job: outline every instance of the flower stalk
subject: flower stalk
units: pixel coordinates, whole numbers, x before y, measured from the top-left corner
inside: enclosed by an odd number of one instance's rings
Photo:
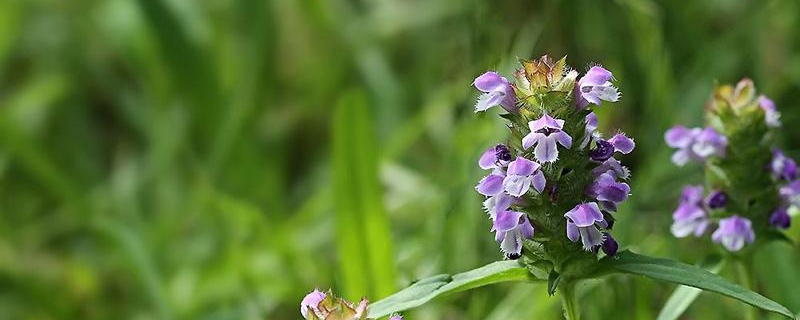
[[[575,282],[570,281],[565,283],[561,283],[559,287],[559,292],[561,296],[562,307],[564,314],[566,320],[580,320],[580,314],[575,287]]]

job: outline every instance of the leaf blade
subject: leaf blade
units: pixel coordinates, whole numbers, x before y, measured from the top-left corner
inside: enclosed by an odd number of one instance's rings
[[[676,261],[649,257],[627,251],[618,253],[616,258],[607,257],[601,260],[601,266],[594,276],[601,276],[616,273],[625,273],[643,276],[658,280],[685,285],[721,294],[738,300],[758,308],[794,319],[794,314],[787,308],[755,292],[728,281],[722,277],[709,272],[701,268]]]
[[[497,261],[476,269],[450,276],[445,274],[433,276],[418,281],[411,286],[370,305],[368,311],[368,318],[380,318],[401,311],[417,307],[438,297],[463,291],[494,283],[512,281],[529,281],[544,280],[537,277],[529,270],[515,261]]]
[[[701,289],[683,285],[679,285],[666,302],[659,313],[657,320],[675,320],[679,318],[697,298],[702,291]],[[718,260],[701,263],[701,267],[715,274],[716,274],[725,266],[725,260]]]

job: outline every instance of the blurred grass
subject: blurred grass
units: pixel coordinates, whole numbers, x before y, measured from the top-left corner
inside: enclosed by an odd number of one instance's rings
[[[622,207],[615,233],[622,245],[644,252],[696,263],[712,246],[688,239],[676,240],[669,235],[670,215],[682,184],[699,179],[699,168],[671,166],[661,135],[673,123],[699,124],[702,106],[715,80],[731,83],[747,75],[778,104],[786,124],[783,143],[791,155],[799,157],[800,115],[794,100],[800,91],[800,3],[794,0],[614,1],[458,1],[454,0],[268,1],[107,0],[103,1],[8,0],[0,2],[0,319],[296,319],[299,300],[309,289],[332,287],[349,298],[365,295],[374,300],[423,276],[462,271],[501,258],[473,187],[481,174],[474,164],[481,151],[504,137],[504,128],[493,114],[473,115],[472,78],[489,68],[509,72],[517,57],[566,54],[579,71],[597,61],[613,70],[623,93],[623,102],[599,111],[605,132],[619,128],[636,138],[637,151],[625,159],[634,172],[632,199]],[[558,303],[539,286],[503,284],[457,295],[409,313],[408,319],[549,319],[559,317]],[[673,288],[640,279],[617,277],[584,287],[584,313],[588,319],[653,319]],[[800,311],[797,289],[800,280],[792,269],[799,259],[796,245],[777,244],[764,250],[756,267],[761,292]],[[703,293],[684,319],[735,319],[741,309],[732,301]],[[797,226],[788,231],[793,240],[800,236]]]

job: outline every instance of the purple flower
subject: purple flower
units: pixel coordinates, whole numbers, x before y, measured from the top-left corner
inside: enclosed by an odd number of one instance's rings
[[[791,181],[795,179],[797,175],[797,166],[796,162],[792,159],[786,156],[781,150],[776,148],[772,150],[773,158],[770,164],[770,168],[772,173],[773,178],[777,179],[779,178],[787,181]]]
[[[610,81],[614,79],[612,73],[600,66],[594,66],[588,70],[586,74],[578,80],[575,91],[576,99],[576,108],[583,109],[590,103],[597,105],[601,105],[601,100],[615,102],[619,100],[620,94]]]
[[[794,180],[788,184],[783,186],[779,189],[779,193],[784,202],[796,206],[800,206],[800,180]]]
[[[694,158],[696,158],[692,150],[692,144],[694,143],[695,137],[699,134],[700,130],[699,128],[690,129],[682,125],[678,125],[668,130],[665,134],[665,140],[669,147],[679,149],[672,155],[672,162],[680,166],[684,165]]]
[[[711,127],[707,127],[703,129],[697,128],[688,128],[680,125],[672,128],[665,133],[665,141],[670,147],[678,149],[672,156],[672,162],[680,166],[685,164],[692,160],[701,162],[711,156],[724,157],[727,144],[727,138],[719,133]]]
[[[509,195],[517,197],[521,196],[527,192],[532,185],[539,194],[543,191],[546,183],[545,177],[543,173],[540,169],[541,166],[537,163],[522,157],[518,157],[509,164],[507,174],[502,182],[502,185],[504,189]]]
[[[780,117],[780,113],[778,112],[774,102],[770,99],[763,95],[758,97],[758,103],[761,108],[765,113],[765,120],[768,127],[775,128],[781,126]]]
[[[786,207],[780,207],[774,211],[769,218],[769,222],[771,226],[782,229],[786,229],[790,227],[791,222],[791,218],[788,214]]]
[[[524,149],[528,149],[535,145],[534,155],[539,162],[543,163],[556,161],[558,157],[558,151],[556,143],[560,144],[564,147],[569,149],[572,144],[572,138],[566,132],[562,131],[564,120],[559,119],[555,119],[545,114],[540,119],[528,122],[531,132],[522,139],[522,144]]]
[[[603,208],[609,211],[616,211],[617,205],[618,204],[626,200],[630,192],[630,188],[628,184],[616,181],[616,176],[608,172],[607,172],[600,175],[588,188],[587,193],[599,201]]]
[[[745,243],[749,244],[753,243],[755,239],[755,235],[752,229],[751,221],[734,214],[733,216],[726,218],[720,220],[718,229],[713,232],[712,239],[715,243],[720,243],[728,250],[734,252],[739,250],[743,247]]]
[[[611,138],[607,141],[612,144],[616,152],[620,152],[624,154],[629,154],[635,148],[635,144],[633,139],[629,138],[623,133],[618,133]]]
[[[698,237],[704,233],[710,224],[710,221],[703,207],[703,186],[687,186],[684,187],[680,203],[678,207],[673,213],[673,223],[671,227],[671,231],[674,236],[680,238],[693,234]]]
[[[497,213],[493,226],[492,231],[496,232],[495,238],[500,245],[501,250],[508,255],[519,257],[522,250],[522,239],[532,239],[534,233],[534,229],[525,213],[513,211],[502,211]]]
[[[391,315],[389,319],[387,320],[403,320],[403,317],[400,315],[394,314],[396,315]]]
[[[599,245],[603,242],[604,238],[603,234],[599,231],[598,226],[604,228],[608,226],[604,219],[602,214],[597,204],[593,202],[578,204],[571,210],[563,215],[568,219],[566,228],[567,236],[572,242],[576,242],[580,239],[582,240],[583,248],[590,252],[594,247]]]
[[[603,233],[605,239],[601,245],[603,252],[610,256],[615,256],[618,250],[619,245],[618,244],[614,238],[612,237],[610,233]]]
[[[581,143],[580,148],[582,149],[588,146],[588,145],[595,133],[598,127],[598,118],[594,112],[590,112],[585,118],[585,123],[586,121],[584,136],[583,140]]]
[[[610,158],[604,162],[600,164],[592,170],[592,174],[597,177],[607,172],[613,174],[616,178],[625,180],[629,178],[630,174],[628,168],[623,166],[619,161],[613,158]]]
[[[706,198],[705,202],[709,209],[718,209],[724,207],[727,203],[727,194],[720,190],[715,190],[710,193]]]
[[[498,212],[504,211],[508,210],[513,203],[519,199],[508,195],[502,192],[501,194],[487,198],[483,203],[483,207],[492,220],[495,219]]]
[[[710,127],[706,127],[695,137],[695,141],[692,147],[692,151],[701,158],[705,159],[713,155],[713,156],[724,157],[725,153],[725,149],[727,146],[727,138],[723,135],[719,134],[717,131]]]
[[[475,106],[475,112],[484,111],[494,106],[499,105],[511,113],[517,113],[518,109],[515,104],[515,94],[511,85],[507,79],[492,71],[488,71],[475,79],[473,84],[479,91],[483,92],[478,99]]]
[[[302,301],[300,310],[302,315],[307,320],[309,312],[316,314],[320,313],[318,307],[321,302],[326,299],[326,294],[316,289],[305,296]]]

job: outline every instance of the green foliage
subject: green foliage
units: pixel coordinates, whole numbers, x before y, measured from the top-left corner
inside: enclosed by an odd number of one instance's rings
[[[675,289],[666,302],[659,313],[657,320],[674,320],[679,318],[699,296],[702,291],[703,290],[692,287],[681,285]],[[715,274],[717,274],[725,265],[725,260],[717,259],[710,259],[699,266]]]
[[[671,260],[653,258],[626,251],[619,253],[617,257],[607,257],[601,260],[601,266],[596,272],[595,276],[601,276],[616,272],[626,273],[643,276],[662,281],[676,283],[718,293],[741,301],[756,307],[794,319],[793,313],[785,307],[759,294],[733,283],[722,277],[698,267]]]
[[[476,269],[453,275],[439,275],[419,280],[410,286],[384,299],[370,305],[368,316],[372,318],[380,318],[396,312],[407,310],[421,305],[435,298],[495,283],[509,281],[540,281],[545,280],[543,270],[533,272],[516,261],[498,261]]]

